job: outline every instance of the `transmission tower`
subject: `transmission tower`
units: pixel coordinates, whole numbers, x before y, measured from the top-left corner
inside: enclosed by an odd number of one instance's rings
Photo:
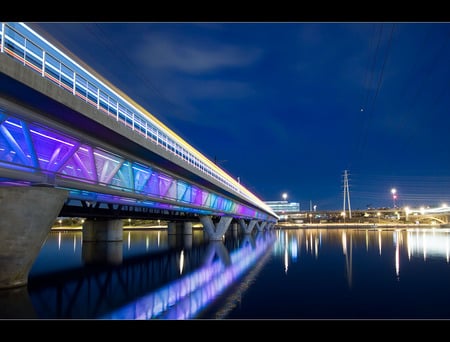
[[[346,169],[344,172],[344,182],[343,201],[343,212],[345,216],[346,208],[346,201],[348,205],[349,216],[350,220],[352,218],[351,213],[350,196],[349,189],[348,176],[348,172]]]

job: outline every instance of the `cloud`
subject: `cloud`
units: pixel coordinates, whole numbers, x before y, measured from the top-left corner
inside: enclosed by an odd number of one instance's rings
[[[218,43],[213,41],[206,42],[182,40],[172,35],[157,34],[153,33],[145,37],[142,47],[138,52],[138,56],[143,64],[151,68],[162,68],[171,71],[178,71],[190,74],[195,74],[209,72],[214,72],[225,68],[246,67],[258,60],[261,56],[262,50],[256,48],[246,47],[239,47],[229,44]]]

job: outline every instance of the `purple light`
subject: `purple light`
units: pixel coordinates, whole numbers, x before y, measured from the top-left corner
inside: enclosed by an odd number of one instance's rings
[[[222,260],[217,259],[180,279],[169,284],[115,311],[101,317],[103,319],[175,319],[180,320],[194,318],[216,298],[234,283],[238,281],[242,276],[246,272],[269,252],[276,239],[275,234],[264,234],[264,238],[257,238],[253,247],[251,243],[243,244],[243,247],[230,253],[231,265],[225,266]]]
[[[67,178],[80,183],[99,185],[146,195],[151,199],[163,198],[195,205],[203,208],[194,209],[186,208],[181,210],[199,212],[224,212],[249,218],[262,217],[268,217],[253,209],[197,187],[146,166],[132,162],[114,154],[89,145],[83,145],[75,139],[52,129],[25,122],[13,117],[9,117],[0,124],[0,166],[12,170],[18,170],[32,173],[38,171],[52,172],[56,179]],[[158,204],[160,208],[175,207],[165,204]]]

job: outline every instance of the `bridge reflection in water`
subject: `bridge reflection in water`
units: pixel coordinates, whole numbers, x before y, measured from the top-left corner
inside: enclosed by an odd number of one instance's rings
[[[201,238],[193,243],[182,236],[172,245],[168,244],[167,234],[159,232],[157,241],[160,246],[148,252],[122,256],[121,244],[112,248],[103,246],[99,249],[107,256],[102,261],[98,254],[87,261],[86,257],[93,254],[82,251],[84,266],[31,277],[29,281],[29,294],[38,318],[51,319],[63,318],[90,319],[188,319],[197,318],[223,294],[232,289],[239,289],[239,283],[244,281],[253,269],[259,269],[270,254],[277,235],[271,230],[248,235],[227,234],[224,241],[205,241]],[[124,234],[123,253],[125,254],[129,243]],[[110,251],[121,251],[112,256]],[[148,250],[148,238],[146,244]]]

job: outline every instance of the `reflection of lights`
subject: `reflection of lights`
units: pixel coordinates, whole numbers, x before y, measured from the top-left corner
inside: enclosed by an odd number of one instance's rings
[[[61,246],[61,232],[59,232],[58,235],[58,250],[60,250]]]
[[[127,241],[128,251],[131,247],[131,232],[128,232],[128,237]]]
[[[287,274],[288,268],[288,250],[289,249],[285,248],[284,255],[284,270],[285,274]]]
[[[445,229],[433,230],[428,229],[420,229],[408,230],[407,238],[408,250],[408,256],[410,257],[421,255],[425,261],[429,256],[435,257],[442,257],[449,261],[449,250],[450,236],[449,234],[450,230]]]
[[[366,247],[366,251],[368,251],[369,241],[368,231],[366,228],[365,233],[365,237]]]
[[[276,234],[265,234],[263,239],[255,239],[255,246],[248,245],[229,254],[231,262],[227,267],[220,259],[216,259],[200,268],[133,302],[119,309],[105,315],[103,319],[187,319],[194,318],[209,304],[234,283],[246,272],[269,253],[276,239]]]
[[[146,251],[148,251],[149,247],[149,242],[150,244],[149,237],[147,234],[146,239]]]
[[[318,252],[319,248],[318,249],[319,245],[319,240],[316,236],[315,241],[315,256],[317,260],[318,256]]]
[[[345,231],[343,231],[341,236],[341,240],[343,252],[344,255],[346,260],[346,264],[348,283],[351,288],[352,285],[352,234],[350,234],[350,254],[348,257],[347,237],[347,235]]]
[[[292,258],[294,262],[297,260],[298,250],[297,252],[298,247],[298,243],[296,239],[294,238],[293,238],[290,245],[291,253]]]
[[[425,233],[424,231],[422,235],[423,245],[423,257],[425,261],[426,259],[427,249],[427,245],[425,237]]]
[[[449,250],[449,240],[447,237],[446,242],[446,261],[449,262],[449,253],[450,255]]]
[[[259,259],[254,268],[251,269],[249,273],[245,277],[236,290],[236,292],[227,298],[227,300],[223,307],[214,315],[216,319],[226,318],[227,314],[236,306],[235,302],[241,302],[243,294],[252,284],[257,275],[265,264],[270,256],[270,253],[266,253],[261,259]]]
[[[180,257],[180,267],[179,271],[181,275],[183,273],[184,261],[184,250],[185,249],[181,250]]]
[[[397,279],[399,279],[400,259],[400,246],[401,236],[399,231],[395,231],[393,236],[395,245],[395,267],[396,271]]]
[[[284,247],[284,270],[287,275],[288,265],[288,235],[286,232],[285,236]]]
[[[342,244],[343,254],[346,255],[347,253],[347,242],[346,233],[344,230],[342,233]]]
[[[381,229],[379,229],[378,232],[378,239],[379,251],[379,255],[381,255],[381,249],[382,251],[381,246],[382,242],[381,235]]]

